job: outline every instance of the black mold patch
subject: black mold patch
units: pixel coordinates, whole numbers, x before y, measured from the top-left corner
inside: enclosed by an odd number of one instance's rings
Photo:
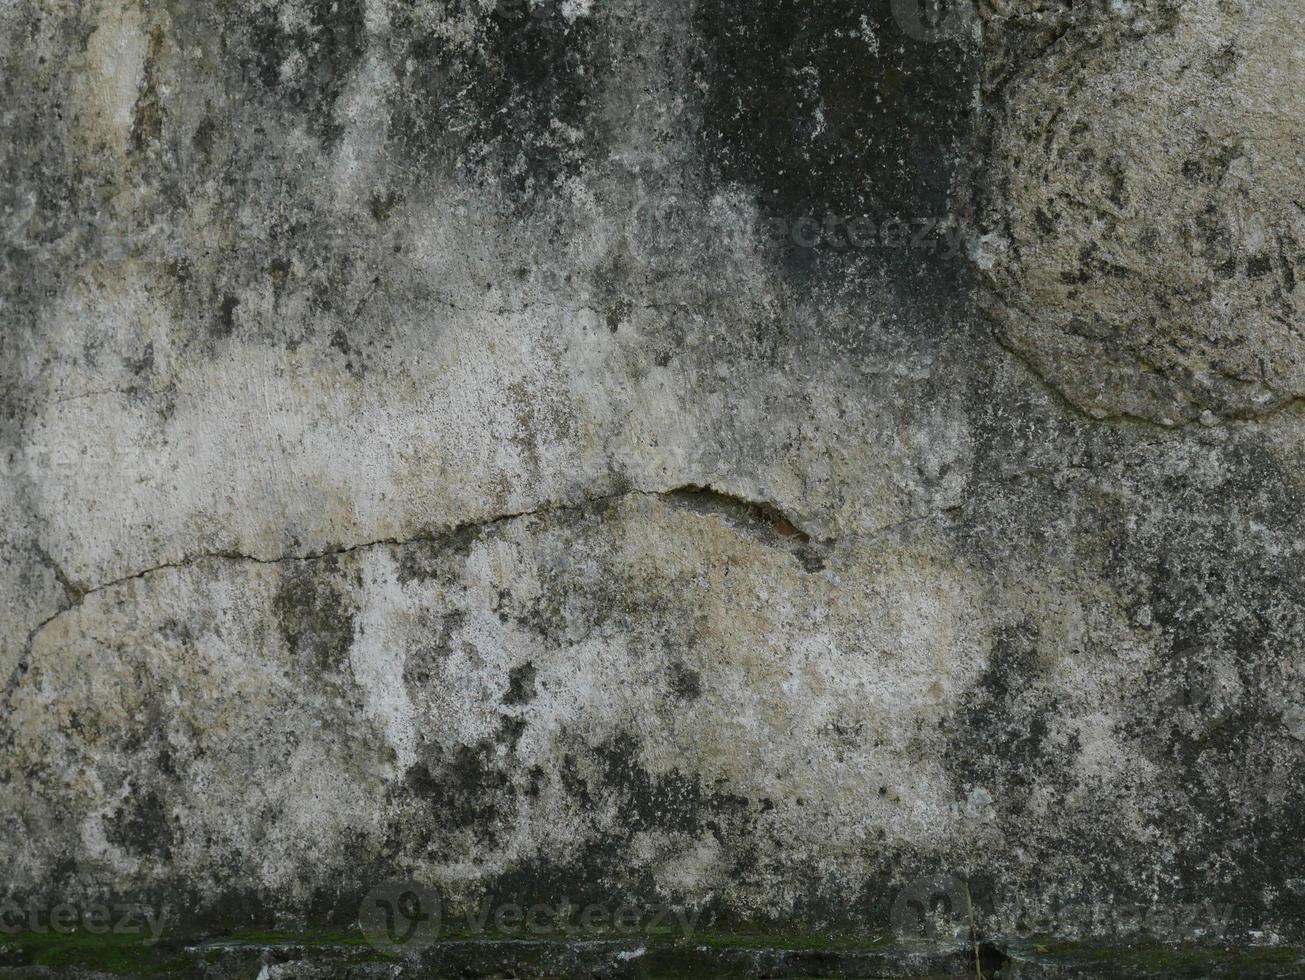
[[[490,847],[498,846],[500,828],[514,817],[521,797],[537,796],[542,775],[536,768],[517,780],[515,749],[527,725],[520,719],[502,717],[496,735],[471,744],[445,749],[433,744],[426,747],[423,757],[405,772],[403,787],[409,795],[434,808],[434,820],[441,833],[470,831],[478,843]]]
[[[669,685],[673,694],[682,701],[692,701],[700,697],[702,688],[701,676],[699,672],[688,667],[681,662],[676,661],[669,666]]]
[[[227,337],[233,332],[235,325],[235,312],[240,303],[237,297],[230,295],[225,295],[221,301],[213,331],[217,337]]]
[[[463,610],[453,610],[445,613],[422,615],[423,639],[421,647],[407,651],[404,664],[403,677],[405,685],[414,690],[428,690],[434,682],[436,666],[450,654],[454,635],[465,622],[466,614]]]
[[[356,378],[365,375],[366,368],[363,351],[350,342],[349,336],[344,327],[339,327],[332,334],[329,340],[329,346],[340,353],[344,360],[344,368],[352,376]]]
[[[485,527],[472,525],[455,529],[432,540],[412,540],[397,551],[399,584],[406,585],[413,582],[450,581],[456,578],[462,562],[469,556],[472,546],[480,539]]]
[[[306,23],[284,21],[287,9],[279,4],[257,5],[250,16],[241,63],[248,81],[275,103],[303,116],[310,130],[326,145],[334,144],[341,130],[334,118],[334,106],[362,55],[365,43],[364,0],[308,0]]]
[[[496,841],[496,828],[500,817],[509,814],[514,807],[515,790],[507,776],[495,762],[495,744],[486,740],[471,746],[459,746],[437,761],[424,761],[414,764],[405,774],[405,787],[416,796],[428,800],[438,807],[438,823],[452,830],[473,830],[478,838],[491,845]]]
[[[585,786],[582,797],[592,798],[607,794],[614,795],[619,816],[617,826],[622,834],[631,835],[644,831],[679,832],[696,836],[709,829],[723,843],[744,836],[740,832],[752,826],[757,812],[771,807],[767,800],[756,804],[739,795],[704,786],[699,775],[672,770],[658,775],[650,772],[639,763],[639,743],[630,734],[621,734],[591,751],[600,779],[590,785],[581,775],[579,785]]]
[[[335,561],[328,560],[288,566],[274,601],[281,636],[296,660],[319,671],[335,674],[344,670],[348,663],[348,652],[353,640],[355,615],[344,592],[330,579]]]
[[[172,846],[174,841],[173,830],[167,809],[157,793],[151,790],[144,793],[133,793],[105,823],[105,834],[109,842],[138,857],[152,856],[165,861],[170,859]]]
[[[503,700],[504,705],[523,705],[533,700],[536,694],[536,670],[532,663],[527,663],[512,669],[509,673],[509,689]]]
[[[1057,707],[1054,699],[1037,688],[1040,671],[1036,646],[1037,628],[1031,621],[1002,627],[997,633],[988,666],[966,697],[945,755],[962,786],[976,784],[995,789],[1009,804],[1028,793],[1035,783],[1049,781],[1060,785],[1064,778],[1056,763],[1062,750],[1048,743],[1048,735]]]
[[[637,739],[624,733],[602,743],[578,745],[564,755],[555,772],[523,765],[515,750],[527,724],[505,716],[495,735],[472,744],[450,747],[426,746],[420,759],[406,773],[395,801],[406,815],[389,830],[394,847],[402,851],[417,838],[447,859],[457,857],[470,834],[476,848],[497,847],[526,801],[538,797],[548,784],[568,796],[570,809],[601,815],[574,856],[564,865],[545,864],[549,871],[541,877],[539,864],[529,863],[491,882],[497,901],[510,894],[535,901],[557,895],[560,886],[569,897],[604,894],[601,883],[622,880],[621,897],[636,900],[642,895],[655,896],[658,890],[646,869],[629,867],[629,841],[644,832],[699,836],[710,833],[730,849],[734,866],[751,868],[757,818],[772,808],[768,800],[752,800],[703,784],[701,776],[675,770],[655,775],[639,764]]]
[[[944,214],[952,177],[968,142],[977,73],[975,57],[959,45],[922,43],[907,36],[892,16],[889,0],[805,2],[798,0],[707,0],[699,8],[697,29],[707,46],[700,68],[707,91],[702,129],[707,156],[718,180],[753,186],[767,215],[792,219],[806,215],[821,221],[826,214],[906,218]]]
[[[405,49],[398,70],[401,90],[393,107],[391,132],[406,156],[422,169],[458,170],[467,165],[483,179],[494,181],[520,204],[547,192],[560,177],[576,172],[596,133],[587,108],[596,88],[595,29],[592,18],[565,19],[560,0],[546,0],[531,9],[508,3],[488,17],[481,12],[475,41],[463,45],[430,35],[401,10],[393,17],[396,35],[417,38]],[[461,17],[481,10],[468,0],[451,4],[450,17]]]

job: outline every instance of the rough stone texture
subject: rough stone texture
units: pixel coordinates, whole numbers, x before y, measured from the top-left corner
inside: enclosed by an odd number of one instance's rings
[[[717,919],[790,927],[886,922],[894,895],[920,875],[956,874],[995,921],[1097,932],[1122,905],[1163,911],[1177,935],[1251,929],[1268,941],[1301,937],[1305,856],[1305,578],[1299,296],[1302,25],[1291,0],[979,5],[936,33],[907,30],[898,3],[576,0],[484,6],[467,0],[223,0],[214,3],[15,0],[0,6],[3,106],[3,549],[0,648],[0,855],[8,893],[37,901],[121,893],[169,902],[199,924],[343,922],[375,881],[407,876],[435,884],[451,901],[612,897],[707,908]],[[899,247],[778,241],[768,222],[831,215],[908,223]]]
[[[1220,0],[1150,0],[1138,3],[1082,4],[1030,18],[993,19],[991,30],[1035,35],[1023,43],[1038,50],[991,77],[995,108],[985,180],[990,186],[981,220],[987,232],[978,253],[1001,338],[1074,404],[1097,418],[1132,416],[1169,425],[1261,416],[1305,395],[1300,303],[1305,299],[1305,207],[1300,196],[1305,159],[1305,37],[1298,10],[1287,4]]]

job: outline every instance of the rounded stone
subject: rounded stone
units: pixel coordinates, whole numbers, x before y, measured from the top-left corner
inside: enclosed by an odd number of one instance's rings
[[[1000,340],[1077,407],[1095,418],[1134,416],[1169,426],[1258,416],[1305,394],[1305,349],[1299,331],[1305,214],[1299,192],[1305,129],[1305,92],[1298,83],[1305,60],[1305,34],[1296,5],[1282,1],[1256,5],[1201,0],[1178,7],[1159,1],[1098,9],[1094,4],[1001,86],[993,118],[993,149],[981,222],[1002,247],[987,249],[988,262],[976,263]]]

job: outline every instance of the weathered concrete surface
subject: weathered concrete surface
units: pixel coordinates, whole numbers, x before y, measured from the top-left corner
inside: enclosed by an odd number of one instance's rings
[[[1120,907],[1150,909],[1152,932],[1299,938],[1305,901],[1305,622],[1298,294],[1300,73],[1305,31],[1290,0],[980,5],[943,36],[911,30],[889,3],[547,0],[536,6],[393,0],[21,3],[0,6],[4,99],[3,430],[7,447],[0,680],[0,856],[10,894],[38,901],[122,893],[171,903],[196,923],[343,921],[377,880],[413,876],[458,902],[607,897],[707,908],[720,922],[887,924],[894,895],[922,874],[964,877],[993,931],[1110,932]],[[827,215],[871,221],[876,244],[848,248],[846,223],[810,248],[773,240],[774,218],[807,243]]]

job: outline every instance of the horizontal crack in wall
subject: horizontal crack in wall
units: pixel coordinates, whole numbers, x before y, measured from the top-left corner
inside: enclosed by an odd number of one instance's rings
[[[436,532],[420,533],[404,538],[386,538],[311,552],[302,555],[258,556],[230,550],[219,550],[187,556],[177,561],[163,563],[92,586],[83,586],[73,582],[49,556],[42,553],[73,601],[39,623],[28,635],[28,649],[43,629],[60,616],[78,607],[91,595],[165,570],[185,568],[205,560],[226,560],[268,564],[314,561],[381,546],[400,547],[417,543],[439,543],[469,532],[477,532],[524,518],[580,511],[632,496],[654,497],[678,508],[721,516],[770,545],[789,549],[807,571],[814,572],[824,567],[823,560],[816,552],[809,535],[799,527],[777,506],[766,501],[754,501],[702,485],[688,484],[662,491],[630,490],[585,498],[576,502],[547,503],[535,508],[500,514],[455,524]]]

